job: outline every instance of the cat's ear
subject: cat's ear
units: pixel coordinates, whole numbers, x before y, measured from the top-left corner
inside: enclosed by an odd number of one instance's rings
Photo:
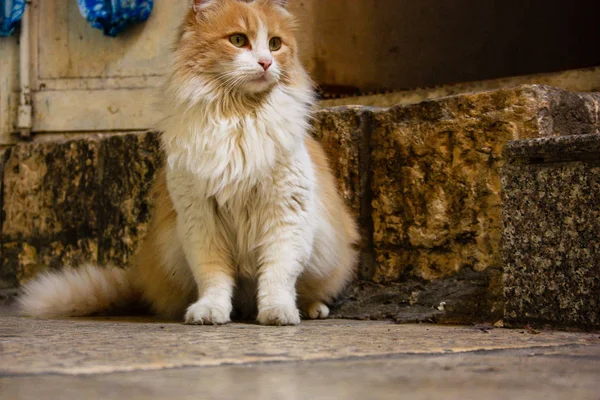
[[[222,0],[192,0],[192,8],[194,12],[199,13],[216,4],[220,2]]]

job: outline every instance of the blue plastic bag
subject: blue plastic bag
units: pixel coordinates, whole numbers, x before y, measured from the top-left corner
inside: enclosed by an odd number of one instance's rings
[[[0,36],[10,36],[13,32],[15,27],[22,17],[25,9],[26,4],[26,0],[0,0]]]
[[[97,28],[103,31],[105,35],[114,37],[126,28],[133,23],[145,21],[149,17],[153,7],[153,0],[77,0],[79,8],[81,13],[93,27]]]

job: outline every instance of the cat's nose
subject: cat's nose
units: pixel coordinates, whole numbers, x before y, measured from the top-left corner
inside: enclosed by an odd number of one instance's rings
[[[259,59],[258,63],[261,65],[265,72],[266,71],[267,71],[272,64],[272,60],[270,59],[265,58],[263,59]]]

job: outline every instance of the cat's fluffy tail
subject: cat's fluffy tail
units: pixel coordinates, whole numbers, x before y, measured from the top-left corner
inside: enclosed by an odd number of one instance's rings
[[[74,316],[82,316],[125,308],[135,302],[137,297],[125,270],[113,267],[102,268],[95,265],[84,265],[76,269],[69,268],[59,272],[45,273],[24,285],[21,294],[17,300],[22,315],[41,318],[48,318]]]

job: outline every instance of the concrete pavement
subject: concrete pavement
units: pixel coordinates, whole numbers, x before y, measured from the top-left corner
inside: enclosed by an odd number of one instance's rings
[[[418,324],[400,325],[384,322],[339,320],[305,321],[298,327],[269,327],[238,323],[225,326],[195,326],[128,318],[96,318],[57,320],[38,320],[18,317],[4,307],[0,313],[0,399],[7,399],[255,399],[360,399],[491,398],[600,399],[600,334],[507,329],[488,327],[461,327]]]

